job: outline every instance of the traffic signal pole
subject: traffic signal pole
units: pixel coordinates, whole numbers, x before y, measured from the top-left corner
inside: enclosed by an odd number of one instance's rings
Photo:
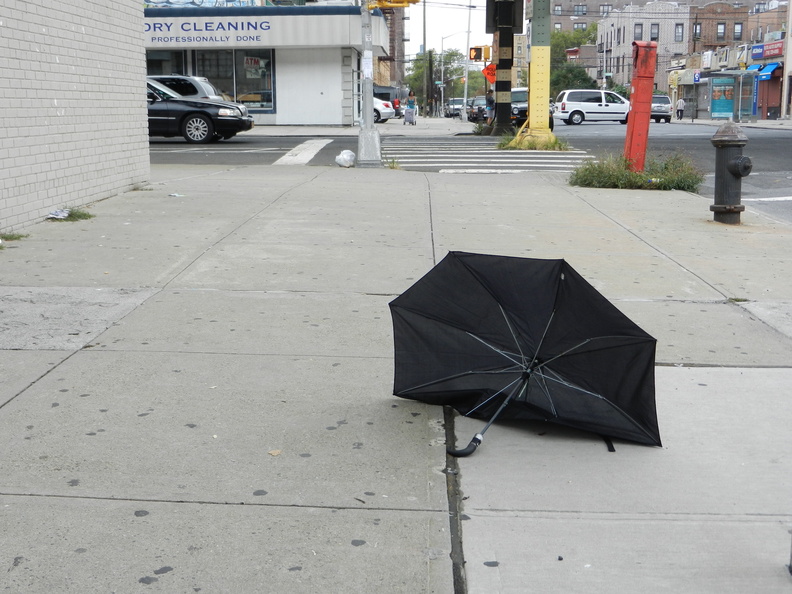
[[[552,138],[553,135],[549,128],[550,70],[550,58],[551,54],[550,39],[551,33],[550,0],[533,0],[531,14],[527,15],[531,20],[531,40],[529,72],[529,128],[528,135]]]

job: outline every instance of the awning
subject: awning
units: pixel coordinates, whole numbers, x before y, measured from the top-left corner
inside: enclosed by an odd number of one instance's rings
[[[759,77],[758,76],[759,81],[766,80],[770,79],[774,70],[779,66],[779,63],[768,63],[761,69]]]
[[[746,68],[746,71],[759,70],[763,67],[762,66],[761,64],[752,64]]]

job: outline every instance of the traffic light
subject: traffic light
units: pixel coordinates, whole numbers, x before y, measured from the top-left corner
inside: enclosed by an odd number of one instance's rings
[[[483,47],[479,46],[476,46],[469,49],[469,59],[472,61],[482,61],[483,57]]]

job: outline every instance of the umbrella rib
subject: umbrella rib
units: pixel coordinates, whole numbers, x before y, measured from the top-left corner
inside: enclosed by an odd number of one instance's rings
[[[473,413],[480,408],[488,403],[493,399],[515,384],[515,383],[520,382],[523,378],[521,377],[514,380],[508,384],[504,386],[490,397],[480,403],[475,407],[465,413],[465,416],[468,416]]]
[[[531,362],[531,367],[532,369],[536,366],[537,360],[548,331],[556,313],[556,310],[554,309],[549,317],[548,322],[543,332],[542,336],[536,349],[534,355],[533,359]]]
[[[521,346],[516,333],[508,316],[502,305],[498,302],[498,306],[501,312],[505,322],[511,334],[515,344],[516,345],[523,363],[521,364],[525,365],[525,355],[522,350]]]
[[[495,346],[485,341],[479,337],[475,335],[470,332],[467,332],[468,335],[476,340],[477,340],[492,350],[511,361],[516,365],[523,369],[525,368],[525,364],[515,359],[511,354],[506,351]],[[524,355],[520,351],[520,355],[524,360]]]
[[[550,406],[552,413],[554,417],[559,417],[556,409],[555,404],[550,394],[550,390],[545,381],[546,378],[544,374],[540,373],[538,374],[534,374],[534,377],[538,375],[537,382],[539,385],[540,389],[546,398]]]
[[[493,375],[513,373],[522,371],[523,367],[518,365],[518,368],[510,367],[498,369],[467,371],[450,375],[427,382],[401,390],[401,392],[406,391],[419,390],[424,388],[451,380],[471,375]]]
[[[657,440],[651,433],[614,402],[600,394],[585,389],[577,385],[557,377],[552,377],[545,374],[539,374],[543,379],[547,379],[594,397],[606,403],[626,419],[636,428],[653,441]]]

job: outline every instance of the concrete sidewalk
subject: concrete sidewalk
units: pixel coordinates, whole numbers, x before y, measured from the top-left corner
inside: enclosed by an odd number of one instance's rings
[[[96,203],[87,222],[37,224],[0,253],[0,375],[0,512],[1,590],[11,592],[438,592],[788,592],[792,517],[792,365],[792,227],[746,211],[741,227],[714,224],[705,199],[684,192],[612,191],[568,187],[560,173],[473,177],[369,168],[153,166],[151,187]],[[447,430],[465,444],[482,423],[458,417],[446,428],[442,409],[392,397],[392,334],[387,304],[451,250],[565,259],[658,341],[657,398],[663,449],[619,443],[611,454],[598,437],[549,425],[493,425],[478,453],[455,464],[445,456]],[[459,523],[465,566],[456,579],[451,554]]]

